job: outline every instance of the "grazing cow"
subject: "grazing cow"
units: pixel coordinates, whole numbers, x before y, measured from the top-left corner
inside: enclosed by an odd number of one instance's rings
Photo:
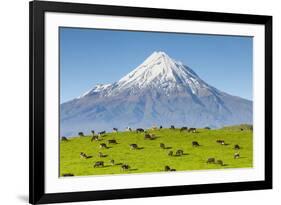
[[[117,141],[114,139],[110,139],[112,140],[108,140],[108,143],[111,144],[117,144]]]
[[[160,143],[160,148],[165,149],[165,144],[164,143]]]
[[[144,139],[148,139],[152,140],[152,135],[150,134],[145,134]]]
[[[153,140],[155,138],[154,134],[145,134],[144,137],[145,141],[146,139]]]
[[[235,153],[234,155],[234,159],[236,159],[240,158],[240,154],[239,153]]]
[[[196,132],[196,128],[190,128],[189,127],[188,132],[192,132],[195,133]]]
[[[138,149],[138,145],[136,144],[130,144],[130,148],[133,149]]]
[[[172,169],[168,166],[167,165],[164,167],[164,171],[176,171],[176,169]]]
[[[101,158],[104,157],[108,156],[106,155],[105,155],[101,152],[100,151],[98,156]]]
[[[83,152],[80,152],[80,157],[86,159],[90,157],[88,156],[87,155],[87,154]]]
[[[126,164],[123,164],[121,167],[123,171],[130,169],[130,166]]]
[[[64,136],[62,136],[61,139],[63,141],[70,141]]]
[[[237,143],[234,147],[235,151],[236,150],[240,149],[240,147]]]
[[[168,156],[173,156],[173,151],[169,151],[168,154]]]
[[[173,125],[171,125],[170,129],[175,129],[175,126]]]
[[[216,163],[222,166],[224,165],[223,161],[221,160],[217,160],[217,162]]]
[[[182,156],[183,154],[183,150],[177,150],[176,152],[176,156]]]
[[[82,137],[83,135],[84,137],[84,133],[83,132],[79,132],[78,135]]]
[[[115,165],[115,161],[113,159],[109,161],[111,162],[110,163],[112,166]]]
[[[97,141],[99,140],[98,136],[94,135],[93,136],[91,139],[92,142],[94,140]]]
[[[102,135],[106,133],[106,131],[102,131],[97,134]]]
[[[61,175],[64,177],[70,177],[75,175],[71,173],[70,173],[66,173]]]
[[[113,128],[114,133],[115,132],[118,132],[118,129],[117,128]]]
[[[108,148],[106,144],[105,143],[101,143],[100,146],[100,148]]]
[[[184,131],[188,131],[188,128],[186,127],[182,127],[180,130],[180,132]]]
[[[137,128],[136,131],[138,133],[144,132],[144,129],[140,128]]]
[[[198,142],[197,141],[193,141],[192,144],[193,148],[194,147],[200,146]]]
[[[164,171],[170,171],[172,169],[170,167],[166,165],[164,168]]]
[[[163,128],[162,125],[158,128],[161,129]]]
[[[209,164],[214,164],[215,162],[215,158],[208,158],[206,163]]]
[[[245,129],[241,128],[240,131],[243,131]]]
[[[99,167],[104,167],[104,162],[102,161],[97,161],[96,163],[95,161],[94,168]]]
[[[149,134],[145,134],[144,139],[151,139],[151,135]]]
[[[216,142],[222,145],[225,145],[225,141],[223,140],[217,140]]]
[[[128,128],[127,126],[126,131],[130,131],[131,133],[132,130],[129,126]]]
[[[91,132],[94,136],[95,135],[95,131],[93,130],[91,130]]]

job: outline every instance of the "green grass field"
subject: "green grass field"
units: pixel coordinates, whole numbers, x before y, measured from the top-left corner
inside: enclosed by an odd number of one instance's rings
[[[91,142],[91,136],[77,137],[69,138],[69,141],[60,141],[60,175],[68,173],[74,174],[75,176],[92,175],[119,174],[130,173],[160,172],[164,171],[164,167],[167,165],[177,171],[190,170],[224,169],[229,168],[247,168],[252,167],[253,159],[253,152],[252,133],[251,129],[244,128],[242,132],[236,125],[233,130],[229,127],[215,130],[198,129],[196,133],[180,132],[179,129],[173,130],[169,129],[153,130],[148,130],[149,133],[155,134],[156,139],[152,140],[144,140],[144,133],[129,132],[107,133],[102,137],[100,141],[95,141]],[[224,166],[217,164],[210,164],[206,163],[207,159],[212,157],[223,161]],[[96,161],[104,161],[104,167],[98,167],[94,168],[93,165]],[[184,155],[175,157],[175,152],[179,149],[184,150]],[[130,169],[125,171],[121,169],[121,163],[130,165]],[[129,145],[135,143],[142,149],[131,150]],[[87,159],[80,158],[80,152],[83,152],[92,157]],[[118,144],[108,145],[108,139],[115,139]],[[224,140],[227,145],[221,145],[215,141],[219,139]],[[106,143],[109,147],[108,149],[99,147],[100,143]],[[196,141],[201,145],[198,147],[192,147],[192,141]],[[240,158],[234,160],[234,153],[240,153]],[[240,150],[234,150],[234,144],[238,144],[241,148]],[[164,143],[167,148],[165,149],[160,148],[160,143]],[[107,157],[99,157],[97,153],[102,152]],[[174,156],[168,156],[168,151],[174,151]],[[111,165],[109,161],[113,159],[116,165]]]

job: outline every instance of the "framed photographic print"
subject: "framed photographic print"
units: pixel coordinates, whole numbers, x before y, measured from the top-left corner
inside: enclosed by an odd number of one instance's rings
[[[99,5],[86,4],[32,1],[30,5],[30,204],[40,203],[67,202],[175,195],[265,189],[272,188],[272,16],[222,13]]]

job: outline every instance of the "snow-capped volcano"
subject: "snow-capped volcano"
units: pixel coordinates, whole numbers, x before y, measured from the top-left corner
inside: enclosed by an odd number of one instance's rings
[[[120,79],[119,81],[112,84],[98,84],[92,89],[81,96],[79,98],[89,95],[100,93],[103,96],[112,96],[117,95],[123,92],[126,92],[130,94],[138,94],[142,90],[151,89],[155,89],[159,91],[162,91],[166,94],[174,93],[175,91],[180,92],[185,91],[199,96],[208,95],[218,92],[216,89],[210,86],[202,80],[199,77],[194,71],[180,62],[173,59],[168,56],[165,52],[160,51],[158,52],[154,52],[140,65],[132,71]]]
[[[154,124],[160,124],[164,126],[176,125],[177,126],[190,126],[197,127],[206,126],[217,127],[225,125],[252,122],[252,102],[238,97],[232,96],[217,89],[209,85],[205,82],[190,68],[182,63],[171,58],[164,51],[154,52],[140,65],[118,81],[111,84],[99,84],[79,97],[61,105],[61,135],[72,135],[84,130],[86,132],[92,129],[103,130],[101,129],[110,130],[113,126],[122,129],[128,126],[133,127],[148,127]]]

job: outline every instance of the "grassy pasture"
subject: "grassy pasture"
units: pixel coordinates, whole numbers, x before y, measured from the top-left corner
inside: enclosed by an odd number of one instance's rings
[[[177,171],[190,170],[224,169],[231,168],[247,168],[252,167],[253,159],[252,157],[253,153],[253,135],[251,130],[245,129],[242,131],[239,129],[228,129],[206,130],[208,129],[198,129],[196,133],[181,132],[177,129],[173,130],[169,129],[153,130],[148,130],[148,133],[155,134],[156,139],[152,140],[144,139],[144,133],[129,132],[107,133],[102,137],[101,141],[95,141],[91,142],[91,136],[77,137],[69,138],[69,141],[60,141],[60,175],[67,173],[71,173],[76,176],[91,175],[121,174],[128,173],[162,172],[166,164]],[[207,164],[206,160],[211,157],[224,162],[224,166],[217,164]],[[93,168],[93,164],[97,161],[104,161],[104,167]],[[121,169],[121,163],[130,165],[130,169],[125,171]],[[175,157],[175,152],[180,149],[184,151],[184,155]],[[84,159],[79,156],[82,151],[92,158]],[[129,145],[134,143],[141,149],[131,150]],[[118,144],[108,145],[108,139],[115,139]],[[224,140],[227,145],[221,145],[215,141],[219,139]],[[100,143],[106,143],[109,147],[108,149],[99,147]],[[192,141],[196,141],[201,145],[198,147],[192,147]],[[235,160],[233,156],[237,151],[240,155],[240,158]],[[238,144],[242,148],[239,150],[234,150],[234,144]],[[160,143],[165,143],[166,149],[160,148]],[[168,151],[174,151],[174,156],[168,156]],[[101,151],[106,157],[99,157],[98,154]],[[111,165],[109,161],[113,159],[116,165]]]

